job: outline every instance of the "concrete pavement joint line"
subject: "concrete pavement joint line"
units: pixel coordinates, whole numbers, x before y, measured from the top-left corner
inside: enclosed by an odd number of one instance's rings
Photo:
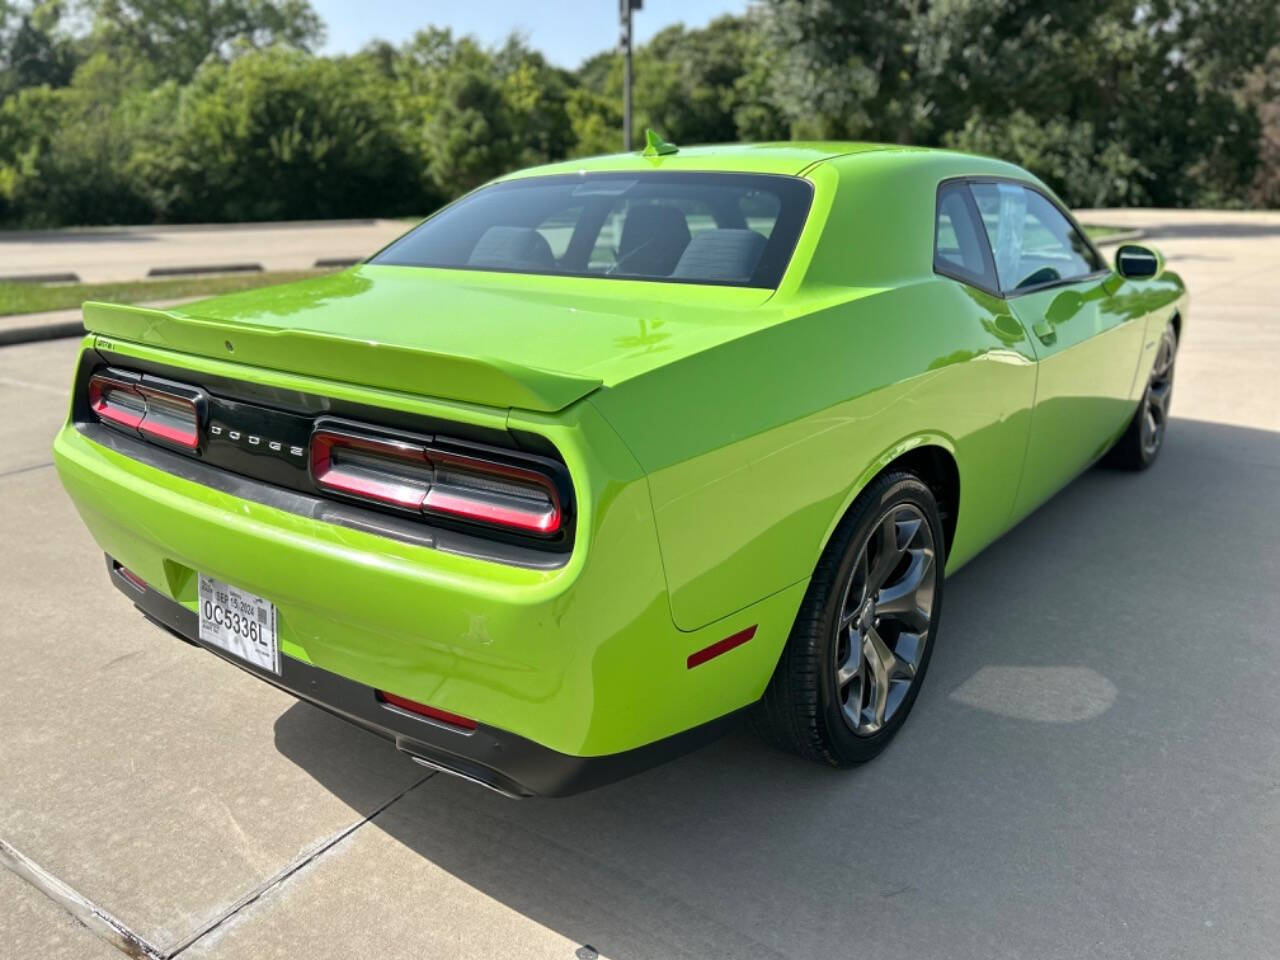
[[[52,461],[18,468],[8,471],[0,473],[0,479],[12,476],[48,468],[54,465]]]
[[[252,891],[233,903],[228,909],[199,929],[160,959],[170,960],[182,953],[201,939],[221,926],[241,911],[273,890],[383,812],[399,800],[432,778],[436,773],[431,773],[413,783],[380,806],[367,816],[340,831],[283,869]]]
[[[129,957],[141,960],[164,960],[164,954],[109,913],[96,905],[41,867],[4,840],[0,838],[0,864],[27,882],[63,908],[98,938],[115,947]]]

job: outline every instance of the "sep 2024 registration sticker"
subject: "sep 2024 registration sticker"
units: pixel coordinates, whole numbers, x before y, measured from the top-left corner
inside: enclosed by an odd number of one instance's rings
[[[276,631],[276,608],[269,601],[201,573],[199,577],[199,637],[202,642],[209,643],[257,667],[280,674],[280,662]]]

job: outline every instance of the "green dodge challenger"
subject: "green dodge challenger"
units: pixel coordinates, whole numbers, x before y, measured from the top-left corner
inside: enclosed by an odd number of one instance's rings
[[[1175,355],[1188,313],[1185,287],[1150,248],[1122,245],[1110,267],[1049,189],[1016,165],[943,151],[852,143],[794,143],[678,149],[653,138],[647,151],[524,170],[472,192],[347,272],[162,310],[88,302],[69,419],[54,443],[59,476],[105,556],[111,580],[150,620],[269,682],[385,737],[416,761],[513,796],[571,794],[621,777],[706,741],[744,712],[770,741],[819,762],[842,767],[872,759],[899,730],[919,692],[939,630],[945,578],[1100,457],[1139,470],[1157,457],[1167,424]]]

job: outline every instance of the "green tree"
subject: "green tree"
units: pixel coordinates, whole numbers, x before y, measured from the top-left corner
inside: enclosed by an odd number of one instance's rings
[[[1247,96],[1247,81],[1265,53],[1280,40],[1280,15],[1273,0],[1080,0],[1066,5],[1056,0],[895,0],[881,5],[849,0],[767,0],[764,6],[774,101],[798,135],[832,135],[927,144],[943,143],[990,152],[1028,165],[1073,202],[1171,204],[1240,201],[1258,167],[1258,105]]]
[[[764,29],[771,54],[772,100],[796,137],[869,139],[906,143],[917,142],[928,129],[929,102],[928,85],[922,82],[920,56],[928,6],[925,0],[886,0],[880,4],[852,0],[773,0],[765,4]]]
[[[38,2],[22,9],[0,3],[0,97],[28,87],[42,86],[61,87],[69,84],[80,57],[74,38],[64,26],[64,4],[56,2]]]
[[[26,88],[6,99],[0,110],[0,193],[5,199],[4,219],[30,226],[49,226],[149,221],[155,213],[130,163],[137,147],[160,133],[172,108],[164,105],[157,114],[150,105],[174,94],[173,88],[149,91],[126,65],[99,54],[78,67],[69,86],[57,89],[44,86]]]
[[[232,63],[207,62],[181,96],[173,137],[140,157],[144,180],[154,185],[153,202],[162,218],[176,220],[263,220],[405,214],[429,209],[415,163],[396,133],[390,106],[369,64],[360,60],[315,58],[288,48],[274,48],[237,57]]]
[[[1263,66],[1258,69],[1248,82],[1246,92],[1250,100],[1258,105],[1258,118],[1260,127],[1259,148],[1259,164],[1248,198],[1251,205],[1262,207],[1280,207],[1280,46],[1272,48]]]
[[[702,29],[689,29],[679,24],[664,29],[634,53],[634,127],[637,132],[651,126],[673,142],[688,144],[785,137],[789,127],[769,100],[767,87],[761,82],[770,66],[759,61],[759,25],[753,13],[745,17],[721,16]],[[599,54],[586,61],[577,73],[582,90],[592,92],[592,98],[579,97],[574,106],[574,129],[591,140],[589,149],[580,139],[579,153],[597,152],[601,149],[620,149],[622,136],[604,137],[604,125],[622,99],[622,59],[614,52]],[[613,128],[620,130],[620,117]]]
[[[396,108],[404,140],[416,146],[424,167],[430,170],[433,184],[450,199],[496,176],[519,167],[565,158],[575,144],[575,133],[567,105],[575,79],[566,72],[549,66],[541,55],[515,36],[496,49],[483,49],[471,37],[456,38],[447,30],[434,29],[420,32],[401,49],[394,70],[397,79]]]
[[[307,0],[85,0],[92,13],[97,42],[115,54],[150,64],[161,78],[186,82],[209,56],[227,60],[236,50],[261,49],[284,43],[308,51],[323,42],[324,25]]]
[[[489,73],[468,67],[449,75],[424,132],[424,151],[429,159],[432,176],[443,191],[452,196],[456,196],[518,166],[521,153],[501,86]]]

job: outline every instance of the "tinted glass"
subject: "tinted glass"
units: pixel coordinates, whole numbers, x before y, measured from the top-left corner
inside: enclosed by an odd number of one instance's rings
[[[516,180],[484,187],[435,215],[372,259],[372,263],[543,274],[775,287],[786,268],[807,215],[812,195],[810,184],[798,178],[772,175],[655,173],[562,175]]]
[[[1067,218],[1047,199],[1038,193],[1012,183],[973,183],[970,188],[979,209],[990,243],[1001,288],[1007,292],[1083,277],[1099,270],[1102,265],[1096,254]]]
[[[968,194],[966,185],[958,183],[943,186],[939,192],[935,228],[934,267],[938,272],[989,290],[998,289],[982,227]]]

